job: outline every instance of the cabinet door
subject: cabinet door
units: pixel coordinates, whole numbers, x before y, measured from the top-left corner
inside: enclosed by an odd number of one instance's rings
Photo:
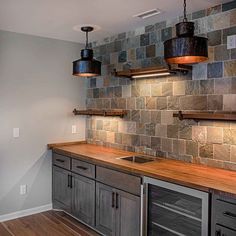
[[[112,187],[107,186],[100,183],[96,183],[96,226],[97,230],[104,234],[108,236],[113,235],[115,235],[115,208],[115,192],[114,192]]]
[[[53,167],[53,207],[56,208],[62,209],[68,212],[71,212],[71,188],[70,183],[71,177],[70,172],[58,167],[54,166]]]
[[[139,236],[140,234],[140,206],[141,202],[140,201],[140,197],[133,195],[129,193],[117,190],[116,191],[116,202],[115,206],[116,210],[116,235],[119,236]]]
[[[92,226],[94,226],[95,218],[95,181],[85,177],[78,175],[73,174],[72,189],[72,214],[79,219],[88,224]]]

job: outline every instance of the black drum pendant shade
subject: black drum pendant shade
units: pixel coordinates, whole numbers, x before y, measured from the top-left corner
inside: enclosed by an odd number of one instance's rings
[[[184,0],[184,18],[183,22],[176,24],[176,33],[177,37],[168,40],[164,42],[164,58],[168,64],[190,64],[202,62],[208,59],[208,39],[203,37],[194,36],[194,22],[187,22],[186,11],[186,0]]]
[[[86,45],[85,49],[81,50],[81,59],[77,60],[73,62],[73,75],[76,76],[85,77],[89,77],[101,75],[101,62],[93,58],[93,50],[88,48],[88,32],[90,32],[94,29],[91,27],[83,27],[80,29],[84,32],[86,32]]]

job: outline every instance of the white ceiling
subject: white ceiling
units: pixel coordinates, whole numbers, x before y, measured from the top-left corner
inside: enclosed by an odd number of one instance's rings
[[[182,14],[182,10],[183,0],[0,0],[0,29],[9,31],[65,40],[77,42],[84,42],[84,34],[73,30],[74,25],[92,24],[99,25],[101,30],[90,34],[90,41],[97,40],[119,33],[131,30],[135,28],[178,16]],[[188,0],[187,3],[188,12],[191,12],[203,9],[225,2],[229,2],[231,0]],[[161,14],[145,20],[131,17],[138,13],[146,11],[154,8],[158,8],[162,10]]]

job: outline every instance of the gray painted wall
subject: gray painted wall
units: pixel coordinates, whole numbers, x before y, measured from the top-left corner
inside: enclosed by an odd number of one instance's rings
[[[72,61],[79,57],[82,45],[74,43],[2,31],[0,31],[0,216],[17,211],[44,205],[51,203],[51,154],[46,147],[47,143],[62,141],[85,140],[85,119],[82,117],[73,117],[72,110],[76,107],[85,108],[85,87],[86,79],[77,78],[71,77],[72,67]],[[28,195],[22,195],[19,194],[21,184],[28,184]],[[14,127],[20,127],[20,138],[13,138],[12,134]],[[79,134],[71,134],[71,125],[76,124],[79,131]]]

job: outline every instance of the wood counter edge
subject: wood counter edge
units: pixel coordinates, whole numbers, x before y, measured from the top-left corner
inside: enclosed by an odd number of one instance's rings
[[[81,144],[87,144],[87,141],[83,140],[84,141],[75,141],[69,142],[55,143],[47,144],[47,148],[50,150],[52,150],[52,149],[64,146],[76,145]]]

